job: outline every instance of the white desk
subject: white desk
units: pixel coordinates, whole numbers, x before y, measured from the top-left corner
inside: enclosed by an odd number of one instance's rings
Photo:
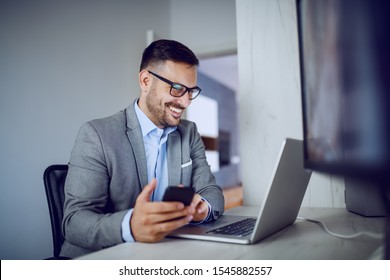
[[[213,242],[167,238],[158,243],[149,244],[145,243],[125,243],[90,254],[84,256],[78,259],[88,259],[92,260],[107,259],[125,260],[130,259],[143,260],[154,259],[158,260],[193,259],[254,259],[283,260],[296,259],[300,260],[347,259],[358,260],[356,259],[382,258],[377,250],[382,244],[382,240],[363,236],[352,239],[343,239],[332,236],[327,233],[317,224],[306,221],[297,220],[293,225],[253,245],[241,245]],[[302,208],[298,215],[302,217],[320,220],[326,224],[329,230],[341,234],[351,234],[362,231],[368,231],[381,234],[384,224],[384,218],[366,218],[349,212],[345,209],[339,208]],[[228,214],[256,214],[257,208],[249,207],[238,207],[229,210]]]

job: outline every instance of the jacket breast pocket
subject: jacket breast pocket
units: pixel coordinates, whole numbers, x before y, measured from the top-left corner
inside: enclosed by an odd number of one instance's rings
[[[190,158],[190,161],[181,165],[181,184],[183,184],[185,186],[190,186],[191,182],[192,170],[192,161]]]

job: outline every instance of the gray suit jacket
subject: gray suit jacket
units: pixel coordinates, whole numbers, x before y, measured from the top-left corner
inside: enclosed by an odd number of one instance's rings
[[[65,239],[61,255],[73,258],[88,253],[122,243],[121,223],[128,210],[134,207],[136,199],[144,186],[148,184],[147,175],[146,158],[141,129],[132,103],[128,108],[109,117],[88,122],[81,127],[72,150],[65,187],[65,198],[63,228]],[[178,185],[193,186],[200,195],[209,201],[212,207],[211,215],[209,220],[214,220],[224,213],[224,199],[220,187],[216,185],[214,177],[206,160],[204,146],[195,124],[186,120],[182,120],[176,131],[172,132],[169,136],[167,144],[167,152],[169,185]]]

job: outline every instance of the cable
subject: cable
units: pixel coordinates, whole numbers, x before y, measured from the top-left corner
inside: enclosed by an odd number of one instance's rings
[[[362,235],[365,235],[372,238],[377,239],[382,239],[383,237],[383,235],[381,234],[369,232],[365,232],[365,231],[349,235],[344,235],[332,232],[328,229],[326,225],[322,221],[305,218],[301,217],[297,217],[297,219],[306,221],[318,224],[323,227],[326,232],[333,236],[340,238],[346,239],[350,239],[358,237]]]

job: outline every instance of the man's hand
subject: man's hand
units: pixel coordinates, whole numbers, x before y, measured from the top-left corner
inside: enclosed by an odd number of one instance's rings
[[[193,220],[194,222],[198,222],[203,221],[207,217],[209,210],[209,206],[207,202],[203,200],[201,196],[199,194],[195,194],[192,201],[191,206],[195,207],[195,211],[193,215]]]
[[[145,242],[155,242],[159,241],[172,231],[192,221],[195,210],[193,205],[186,207],[181,202],[150,202],[150,196],[156,187],[157,183],[156,179],[153,179],[149,184],[145,186],[143,190],[137,198],[136,202],[130,222],[132,234],[136,241]]]

